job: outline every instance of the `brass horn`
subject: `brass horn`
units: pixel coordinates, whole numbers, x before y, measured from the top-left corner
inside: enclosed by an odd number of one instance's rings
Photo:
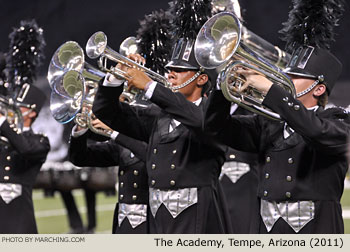
[[[89,39],[86,46],[86,52],[89,58],[94,59],[99,58],[98,62],[99,66],[102,71],[111,73],[119,78],[126,79],[126,73],[118,68],[110,68],[112,69],[107,68],[107,59],[126,66],[140,69],[146,73],[151,79],[156,81],[169,88],[170,84],[165,77],[151,70],[119,53],[110,48],[107,44],[107,36],[101,31],[100,31],[93,34]]]
[[[61,77],[64,73],[70,70],[74,70],[80,72],[83,76],[88,78],[90,80],[99,81],[105,74],[85,61],[85,57],[84,52],[80,45],[74,41],[67,41],[58,48],[53,55],[50,62],[48,72],[47,78],[49,82],[50,86],[52,86],[52,84],[55,80],[55,78]]]
[[[123,55],[124,56],[128,56],[129,54],[133,54],[140,53],[140,52],[138,44],[139,44],[139,40],[135,39],[137,38],[133,36],[130,36],[123,40],[121,44],[120,43],[119,53]]]
[[[220,72],[217,81],[220,83],[222,91],[226,99],[254,112],[265,116],[271,119],[280,120],[280,115],[261,105],[266,96],[252,86],[240,91],[245,81],[244,76],[238,76],[235,71],[240,68],[247,68],[265,77],[289,92],[295,97],[295,88],[293,83],[289,77],[285,74],[276,65],[282,62],[280,59],[274,62],[273,58],[277,57],[275,52],[270,47],[264,48],[265,45],[269,45],[269,43],[251,32],[246,31],[248,35],[243,41],[242,36],[243,28],[240,21],[234,14],[227,12],[223,12],[215,15],[208,20],[201,28],[197,36],[194,49],[196,59],[201,66],[206,69],[219,69]],[[268,53],[272,55],[268,61],[265,57]],[[251,43],[249,38],[254,38]],[[250,48],[254,48],[258,53]]]
[[[106,74],[86,62],[85,63],[84,53],[79,44],[73,41],[68,41],[59,47],[54,54],[51,60],[47,76],[52,90],[50,100],[50,108],[52,116],[60,123],[64,124],[74,120],[75,123],[84,128],[88,128],[94,133],[105,136],[110,137],[112,131],[103,129],[94,128],[91,123],[94,118],[92,111],[92,106],[98,86],[98,83]]]
[[[95,117],[92,112],[92,107],[95,95],[99,84],[94,80],[88,79],[79,72],[74,70],[69,70],[58,78],[56,78],[52,86],[52,89],[50,101],[50,107],[51,113],[55,120],[63,124],[67,123],[74,119],[75,123],[84,128],[88,128],[94,133],[108,137],[110,137],[113,131],[104,129],[96,128],[92,125],[92,121]]]
[[[126,82],[124,85],[124,89],[121,95],[120,96],[120,100],[132,106],[134,106],[147,107],[143,92],[141,92],[135,88],[128,90],[128,87]],[[119,48],[119,53],[124,56],[129,56],[127,55],[133,54],[140,53],[139,40],[137,40],[135,36],[130,36],[123,40]]]
[[[240,3],[239,2],[238,0],[213,0],[211,1],[212,7],[212,13],[215,14],[226,11],[227,12],[231,12],[235,14],[240,20],[242,20]]]
[[[248,30],[245,26],[241,26],[242,29],[241,40],[247,46],[257,54],[262,57],[263,57],[267,60],[272,64],[278,66],[276,67],[285,68],[291,57],[291,55],[282,50],[278,47],[273,45],[256,34]],[[233,13],[241,22],[242,20],[241,9],[240,4],[238,0],[212,0],[212,11],[215,15],[220,12],[228,12]]]

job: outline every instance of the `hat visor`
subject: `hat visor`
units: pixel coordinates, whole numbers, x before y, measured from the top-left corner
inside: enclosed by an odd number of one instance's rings
[[[193,66],[183,61],[179,60],[172,60],[164,67],[168,70],[175,68],[182,69],[194,70],[198,70],[201,68],[194,66]]]
[[[317,79],[317,77],[311,74],[307,73],[306,73],[302,71],[298,68],[292,68],[288,67],[284,69],[283,72],[287,74],[292,75],[308,78],[315,79]]]

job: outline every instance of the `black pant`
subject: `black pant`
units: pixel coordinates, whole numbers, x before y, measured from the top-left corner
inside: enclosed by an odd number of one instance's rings
[[[71,229],[79,230],[79,229],[83,230],[83,224],[82,220],[71,191],[60,191],[63,200],[66,208],[67,209],[69,224]],[[96,192],[92,190],[86,189],[84,189],[85,199],[87,207],[88,220],[88,224],[87,229],[94,229],[96,226],[96,211],[95,207],[96,203]]]

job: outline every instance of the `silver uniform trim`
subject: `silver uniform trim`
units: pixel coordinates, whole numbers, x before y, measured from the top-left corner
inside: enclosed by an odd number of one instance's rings
[[[22,185],[18,184],[6,183],[0,183],[0,196],[5,203],[8,204],[13,200],[18,197],[22,195]]]
[[[294,129],[293,129],[285,123],[284,126],[283,134],[284,138],[285,139],[289,137],[289,136],[295,132]],[[289,129],[286,128],[288,127]]]
[[[225,174],[232,182],[232,183],[236,183],[242,176],[250,171],[250,167],[249,164],[241,162],[233,161],[228,161],[223,164],[220,176],[219,175],[219,180],[223,180],[222,179]]]
[[[297,234],[310,220],[314,219],[315,211],[315,205],[313,201],[283,202],[277,203],[268,201],[261,199],[261,206],[260,213],[263,221],[269,233],[273,227],[275,223],[280,217],[284,219]]]
[[[118,226],[120,227],[121,224],[125,218],[128,218],[129,222],[134,230],[134,228],[135,228],[147,220],[147,205],[141,204],[129,204],[121,203],[119,204],[118,215]]]
[[[167,208],[171,215],[175,218],[184,210],[192,205],[196,204],[198,201],[198,197],[197,188],[188,188],[176,190],[170,190],[164,191],[157,189],[149,188],[149,199],[150,209],[154,218],[159,208],[163,204]]]

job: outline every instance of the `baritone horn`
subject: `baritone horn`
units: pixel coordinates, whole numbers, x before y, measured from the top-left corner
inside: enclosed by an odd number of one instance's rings
[[[291,55],[282,50],[278,47],[273,45],[269,42],[263,39],[259,36],[248,30],[245,26],[241,26],[242,31],[241,36],[241,41],[258,55],[269,61],[272,64],[280,68],[285,68],[289,61],[291,57]],[[241,13],[241,8],[238,0],[212,0],[212,12],[215,14],[222,12],[228,12],[232,13],[242,22],[243,19]]]
[[[296,92],[293,83],[289,77],[276,65],[282,62],[273,62],[272,58],[268,60],[262,55],[270,54],[277,57],[274,52],[270,52],[271,48],[264,48],[264,45],[270,44],[251,32],[245,31],[249,34],[242,40],[242,26],[240,21],[234,14],[227,12],[223,12],[215,15],[206,22],[202,27],[197,36],[194,49],[196,59],[201,66],[206,69],[216,69],[220,71],[217,81],[220,83],[222,91],[226,99],[239,105],[249,110],[275,120],[281,120],[280,115],[263,106],[262,103],[265,97],[263,93],[251,86],[242,90],[245,80],[244,76],[239,76],[235,70],[242,68],[251,70],[265,77],[286,90],[294,96]],[[249,38],[255,38],[254,44]],[[251,49],[253,43],[254,47],[257,52]]]
[[[86,46],[86,52],[89,58],[94,59],[99,58],[98,63],[99,66],[102,71],[111,73],[112,74],[119,78],[126,80],[127,73],[115,67],[109,68],[107,66],[107,61],[108,59],[117,63],[119,63],[128,67],[137,68],[145,72],[151,79],[160,83],[169,88],[170,84],[165,77],[151,70],[119,53],[110,48],[107,44],[107,36],[101,31],[100,31],[93,34],[89,39]]]
[[[91,65],[85,62],[84,53],[79,44],[73,41],[68,41],[59,47],[54,54],[51,60],[48,73],[48,79],[52,90],[50,100],[50,108],[52,116],[60,123],[64,124],[74,120],[75,123],[84,128],[88,128],[94,133],[108,137],[110,137],[112,131],[93,127],[91,122],[95,118],[92,112],[92,106],[98,86],[98,82],[105,76],[105,73],[95,68]]]

